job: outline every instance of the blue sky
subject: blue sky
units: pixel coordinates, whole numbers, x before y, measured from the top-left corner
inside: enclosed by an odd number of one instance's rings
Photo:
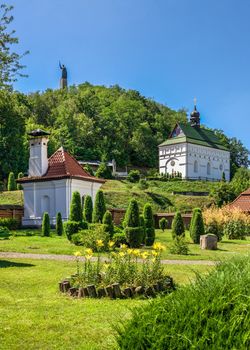
[[[20,40],[19,51],[30,50],[30,54],[23,59],[29,78],[20,80],[15,84],[15,88],[23,92],[40,91],[50,88],[58,88],[60,75],[58,64],[59,59],[68,67],[69,84],[76,84],[86,81],[95,84],[111,85],[118,84],[123,87],[139,90],[143,94],[176,109],[184,107],[191,110],[193,106],[193,99],[196,95],[203,123],[210,127],[223,129],[227,135],[241,139],[246,146],[250,148],[249,126],[250,112],[250,0],[108,0],[12,0],[11,4],[15,5],[13,26]]]

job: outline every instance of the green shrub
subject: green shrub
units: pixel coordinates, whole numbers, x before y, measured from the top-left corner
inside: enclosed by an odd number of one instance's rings
[[[98,225],[92,226],[92,229],[84,230],[78,232],[82,235],[82,237],[81,242],[83,246],[87,247],[85,248],[90,248],[94,251],[108,251],[108,243],[110,239],[110,238],[109,234],[105,232],[105,225],[101,224],[96,224]],[[104,244],[103,247],[99,248],[97,246],[97,240],[102,240]]]
[[[137,170],[130,170],[129,174],[128,175],[127,180],[133,183],[138,182],[140,179],[140,172]]]
[[[164,233],[165,229],[167,229],[168,225],[168,220],[167,222],[166,218],[161,218],[163,219],[160,219],[159,223],[159,227]]]
[[[112,237],[114,233],[114,226],[111,212],[107,210],[104,215],[103,218],[103,225],[104,223],[107,227],[107,231],[105,232],[109,233],[110,237]]]
[[[88,223],[87,222],[83,220],[83,222],[82,220],[79,224],[79,229],[84,230],[88,229],[89,227]]]
[[[180,212],[178,211],[177,211],[173,220],[172,225],[172,236],[174,240],[177,236],[183,236],[185,233],[185,229],[183,220]]]
[[[123,350],[127,349],[178,350],[196,349],[202,350],[237,349],[241,350],[250,349],[249,325],[250,321],[250,255],[243,257],[239,256],[218,265],[207,275],[199,276],[195,282],[181,288],[166,297],[158,298],[139,308],[133,309],[131,318],[121,324],[118,330],[117,341],[119,348]]]
[[[128,243],[131,248],[138,248],[142,244],[143,238],[143,231],[142,227],[128,227],[128,225],[125,229],[125,233],[126,237]]]
[[[134,199],[132,199],[129,204],[128,208],[126,212],[124,222],[126,238],[128,243],[130,247],[138,247],[142,244],[143,238],[143,229],[140,225],[139,213],[139,209],[137,201]]]
[[[115,243],[115,247],[120,247],[122,243],[123,244],[127,244],[127,241],[126,236],[124,232],[118,232],[120,233],[115,233],[112,238],[112,239]]]
[[[0,239],[9,239],[10,235],[11,236],[10,232],[8,228],[3,226],[0,226]]]
[[[139,214],[139,209],[137,201],[135,199],[131,199],[131,200],[125,214],[124,222],[123,223],[123,227],[128,227],[126,226],[133,227],[137,227],[140,225]]]
[[[201,209],[199,208],[194,208],[192,212],[192,215],[189,227],[190,235],[191,236],[192,229],[195,215],[196,212],[201,212]]]
[[[188,245],[184,238],[185,237],[180,236],[176,236],[176,237],[171,245],[169,249],[171,254],[186,255],[188,255],[189,251]]]
[[[43,215],[42,226],[42,236],[48,236],[46,237],[50,236],[50,218],[48,213],[46,212],[45,211]]]
[[[92,197],[88,195],[85,198],[84,202],[83,217],[86,222],[91,223],[92,221],[93,210],[93,206]]]
[[[94,172],[92,168],[89,164],[86,164],[84,167],[84,169],[89,175],[94,176]]]
[[[10,230],[15,230],[19,228],[20,227],[20,223],[17,219],[13,218],[0,218],[0,226],[6,227]]]
[[[152,246],[154,242],[155,238],[154,219],[153,215],[152,206],[148,203],[146,203],[143,210],[143,214],[145,226],[145,242],[146,246]]]
[[[108,167],[108,165],[104,162],[102,162],[99,166],[97,170],[95,175],[97,178],[112,179],[112,173],[110,167]]]
[[[22,185],[18,183],[17,186],[17,190],[22,190],[23,189]],[[18,179],[22,178],[24,175],[22,172],[19,172],[18,175]]]
[[[205,234],[203,219],[202,214],[202,212],[197,210],[193,214],[192,226],[190,228],[190,235],[192,239],[195,244],[199,244],[200,242],[200,236]]]
[[[244,221],[240,220],[230,220],[224,224],[224,235],[226,235],[228,239],[237,239],[244,240],[246,237],[248,229],[248,226]]]
[[[104,214],[106,211],[105,199],[104,198],[103,191],[101,190],[99,190],[96,195],[95,200],[93,214],[93,223],[102,223],[103,218]]]
[[[148,188],[148,184],[146,180],[145,179],[141,179],[140,178],[139,183],[138,185],[139,189],[144,190]]]
[[[142,243],[145,244],[146,235],[145,228],[145,223],[143,214],[141,215],[139,215],[139,225],[142,229],[143,233]]]
[[[82,240],[83,236],[82,232],[80,232],[72,234],[71,239],[71,241],[74,245],[79,246],[83,246],[83,242]]]
[[[64,231],[68,239],[71,240],[72,235],[78,232],[79,228],[79,222],[73,221],[67,221],[66,223],[65,221],[63,225]]]
[[[70,211],[69,220],[72,221],[81,222],[82,220],[82,212],[81,197],[79,192],[78,191],[74,191],[76,192],[73,192],[72,198],[70,206]]]
[[[63,226],[62,217],[60,212],[58,212],[56,218],[56,233],[58,236],[62,236],[63,232]]]
[[[223,227],[215,220],[210,220],[209,224],[206,224],[205,227],[205,234],[212,234],[217,236],[218,241],[221,241],[223,236]]]
[[[15,191],[16,189],[16,184],[15,177],[13,172],[10,172],[8,178],[8,191]]]

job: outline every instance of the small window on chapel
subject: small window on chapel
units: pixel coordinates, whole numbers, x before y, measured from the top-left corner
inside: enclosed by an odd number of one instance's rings
[[[194,165],[194,172],[197,173],[198,171],[198,164],[197,160],[195,160]]]

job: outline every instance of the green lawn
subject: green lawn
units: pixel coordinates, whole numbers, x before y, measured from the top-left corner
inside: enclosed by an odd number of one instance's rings
[[[0,240],[0,251],[5,252],[10,251],[14,252],[31,253],[54,254],[64,254],[71,255],[78,250],[83,250],[83,247],[78,247],[69,242],[65,236],[59,237],[53,233],[52,237],[43,237],[39,236],[40,230],[33,231],[27,230],[20,230],[16,232],[17,236],[12,237],[8,240]],[[246,240],[224,240],[217,245],[219,249],[215,251],[201,250],[198,245],[192,243],[188,232],[186,232],[186,238],[188,242],[190,253],[189,255],[175,255],[169,254],[168,249],[172,242],[171,231],[167,229],[164,233],[160,230],[156,230],[156,241],[159,241],[165,245],[167,249],[163,252],[162,257],[164,259],[179,260],[221,260],[229,258],[233,255],[238,254],[243,254],[250,251],[250,237]],[[37,234],[32,236],[26,236],[27,232],[31,234]]]
[[[148,302],[144,300],[114,300],[104,299],[100,300],[86,299],[73,299],[58,293],[58,281],[75,272],[75,264],[71,262],[64,262],[18,259],[0,260],[0,277],[1,281],[0,296],[0,348],[4,350],[35,349],[43,350],[60,349],[113,349],[115,344],[114,339],[113,325],[130,316],[130,309]],[[206,273],[212,268],[198,265],[193,267],[183,266],[167,266],[166,270],[179,283],[186,283],[194,279],[196,272]]]
[[[0,192],[0,205],[23,205],[23,192],[21,191],[3,191],[5,192]]]

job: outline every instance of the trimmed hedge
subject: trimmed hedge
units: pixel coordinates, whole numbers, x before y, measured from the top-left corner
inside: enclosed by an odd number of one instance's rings
[[[81,197],[79,192],[78,191],[74,191],[76,192],[73,192],[72,198],[70,206],[70,211],[69,220],[72,221],[81,222],[82,220],[82,212]]]
[[[131,248],[138,248],[142,244],[143,236],[143,231],[142,227],[126,227],[125,229],[125,233],[127,240],[128,243]]]
[[[65,221],[63,225],[64,231],[68,239],[71,241],[71,239],[72,235],[78,232],[79,228],[79,222],[74,221],[70,221],[70,220],[66,222]]]
[[[200,236],[205,234],[204,224],[201,210],[198,210],[194,211],[192,219],[192,225],[190,228],[190,235],[192,239],[195,244],[199,244],[200,242]]]
[[[148,203],[146,203],[143,210],[143,214],[145,226],[145,242],[146,246],[151,246],[154,244],[155,238],[154,219],[153,215],[152,206]]]
[[[172,225],[172,236],[174,240],[176,237],[177,236],[184,236],[185,232],[185,228],[184,224],[183,219],[180,212],[178,211],[177,211],[173,220]]]
[[[46,237],[50,236],[50,218],[48,212],[44,212],[43,216],[42,227],[42,236],[48,236]]]
[[[110,237],[112,237],[114,233],[114,226],[111,212],[107,210],[104,215],[103,218],[103,224],[106,225],[107,229],[107,231],[105,232],[109,233]]]
[[[58,212],[56,218],[56,233],[58,236],[62,236],[63,232],[63,226],[62,217],[60,212]]]
[[[106,207],[105,202],[103,191],[99,190],[96,195],[95,200],[93,213],[93,217],[92,222],[95,223],[102,223],[103,217],[106,211]]]
[[[83,215],[83,219],[87,222],[90,223],[92,222],[93,208],[93,204],[91,196],[87,195],[85,198],[84,203]]]
[[[16,189],[16,184],[15,177],[13,172],[10,172],[8,178],[8,191],[15,191]]]

